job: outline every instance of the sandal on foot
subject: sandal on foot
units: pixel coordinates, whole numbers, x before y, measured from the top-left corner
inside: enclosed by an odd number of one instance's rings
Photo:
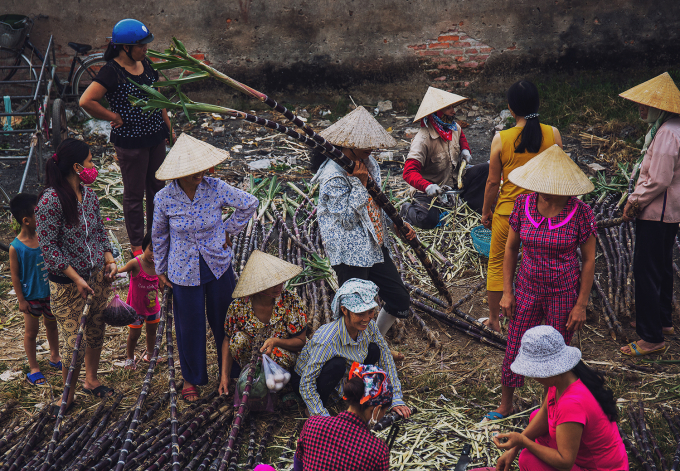
[[[101,385],[93,389],[88,389],[84,387],[82,388],[83,392],[94,396],[98,398],[102,398],[112,396],[114,392],[114,389],[108,387],[103,385]]]
[[[401,361],[405,359],[405,355],[400,352],[395,350],[391,350],[391,352],[394,361]]]
[[[54,404],[51,406],[50,417],[52,419],[56,419],[60,411],[62,405],[58,405]],[[67,406],[64,412],[64,414],[66,414],[72,409],[75,404],[75,400],[69,405]]]
[[[141,358],[142,361],[146,363],[150,363],[150,358],[152,357],[149,357],[148,353],[144,353]],[[165,362],[166,361],[165,357],[159,354],[157,358],[156,363],[157,365]]]
[[[39,371],[35,373],[32,373],[26,375],[26,376],[29,383],[34,386],[42,387],[46,385],[46,379],[43,374]],[[41,380],[43,381],[41,382],[37,382]]]
[[[131,370],[136,370],[136,364],[134,359],[126,359],[124,363],[124,369]]]
[[[302,399],[296,392],[290,392],[282,396],[281,400],[286,410],[290,411],[295,410],[302,404],[303,404]]]
[[[56,363],[51,362],[53,361],[48,361],[49,365],[50,366],[60,371],[62,371],[63,367],[62,361],[61,360]]]
[[[636,342],[632,342],[627,345],[631,352],[627,353],[621,350],[621,353],[625,355],[635,357],[648,355],[653,353],[660,352],[664,351],[667,347],[665,345],[661,347],[651,350],[645,350],[640,347]]]
[[[481,423],[485,423],[503,419],[505,418],[505,416],[495,411],[490,411],[484,416],[480,422]]]
[[[191,386],[182,389],[181,394],[183,400],[190,403],[194,402],[200,399],[200,395],[198,390],[195,386]],[[194,397],[197,399],[191,400],[188,399],[192,397]]]

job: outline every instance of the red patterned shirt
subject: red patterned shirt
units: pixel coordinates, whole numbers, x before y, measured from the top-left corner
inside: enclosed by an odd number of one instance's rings
[[[389,451],[387,445],[369,432],[365,423],[358,417],[352,413],[345,411],[335,417],[321,416],[314,416],[307,419],[298,441],[295,458],[303,463],[302,470],[307,471],[389,471]]]
[[[595,217],[591,207],[572,196],[560,213],[554,218],[544,218],[537,210],[537,193],[518,195],[508,224],[520,237],[523,249],[523,256],[516,283],[518,288],[541,296],[564,292],[578,288],[580,269],[577,248],[588,240],[591,235],[597,236]]]
[[[90,275],[104,268],[104,253],[113,251],[101,218],[99,201],[94,191],[81,185],[82,201],[78,203],[79,222],[75,225],[67,224],[63,212],[57,193],[51,188],[46,189],[35,208],[36,222],[36,231],[47,269],[50,274],[64,277],[63,272],[68,266],[72,266],[80,276],[87,280]]]

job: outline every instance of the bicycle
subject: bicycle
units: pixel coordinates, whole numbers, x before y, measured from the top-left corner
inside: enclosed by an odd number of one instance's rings
[[[38,81],[36,68],[39,72],[40,66],[33,66],[32,61],[34,55],[42,64],[46,59],[40,51],[30,40],[30,33],[35,19],[22,15],[5,14],[0,16],[0,82],[11,82],[0,85],[0,95],[18,98],[12,101],[12,111],[20,112],[26,109],[32,103]],[[102,53],[90,54],[83,59],[79,56],[86,54],[93,48],[89,45],[69,41],[68,46],[75,51],[66,82],[59,79],[58,75],[54,73],[54,83],[58,97],[54,100],[52,108],[52,140],[55,148],[68,134],[65,101],[75,99],[79,109],[87,116],[91,117],[78,103],[80,97],[96,76],[102,66],[106,63]],[[52,62],[56,62],[53,49]],[[35,18],[48,18],[43,15],[39,15]],[[24,53],[29,50],[29,57]]]

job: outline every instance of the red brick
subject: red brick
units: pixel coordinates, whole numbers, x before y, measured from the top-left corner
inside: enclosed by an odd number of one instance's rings
[[[446,43],[433,43],[428,45],[428,48],[448,48],[450,44]]]
[[[438,67],[438,69],[443,69],[450,70],[457,69],[458,66],[455,64],[448,65],[444,64],[440,64]]]
[[[506,50],[516,50],[517,48],[514,44],[513,46],[506,48]]]
[[[461,48],[455,48],[453,49],[449,49],[441,51],[442,54],[447,55],[462,55],[464,54],[464,50]]]
[[[493,48],[491,47],[483,47],[479,49],[480,54],[481,53],[489,53],[493,51]]]
[[[446,76],[441,76],[434,79],[436,81],[442,81],[446,80]]]
[[[484,62],[491,56],[487,54],[486,55],[482,54],[481,54],[479,55],[472,55],[467,58],[471,61]]]
[[[457,56],[456,59],[457,62],[463,62],[467,60],[465,56]]]
[[[480,65],[476,62],[472,61],[473,62],[466,62],[460,65],[463,67],[474,68],[479,66]]]
[[[470,42],[462,41],[458,41],[454,43],[453,42],[452,46],[459,47],[471,47],[471,43]]]
[[[469,39],[469,36],[464,34],[462,35],[460,35],[459,38],[461,40],[465,40]]]
[[[417,51],[416,54],[420,56],[427,56],[438,55],[441,53],[438,51]]]
[[[407,47],[410,48],[411,48],[415,50],[423,50],[427,48],[427,46],[423,44],[424,45],[412,45]]]
[[[191,54],[192,57],[198,60],[203,61],[205,60],[205,55],[202,53],[194,53],[196,54]]]
[[[475,54],[479,51],[477,49],[473,48],[466,48],[465,51],[466,54]]]
[[[443,35],[438,37],[438,41],[440,42],[444,42],[455,41],[459,40],[459,36],[457,35]]]

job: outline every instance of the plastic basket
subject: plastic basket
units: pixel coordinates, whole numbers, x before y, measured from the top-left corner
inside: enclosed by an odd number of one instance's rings
[[[30,32],[31,22],[29,17],[22,15],[5,14],[0,16],[0,46],[6,48],[16,50],[21,49],[25,38],[28,34]]]
[[[471,230],[471,234],[473,245],[478,253],[488,258],[490,252],[491,230],[486,228],[483,226],[477,226]]]

